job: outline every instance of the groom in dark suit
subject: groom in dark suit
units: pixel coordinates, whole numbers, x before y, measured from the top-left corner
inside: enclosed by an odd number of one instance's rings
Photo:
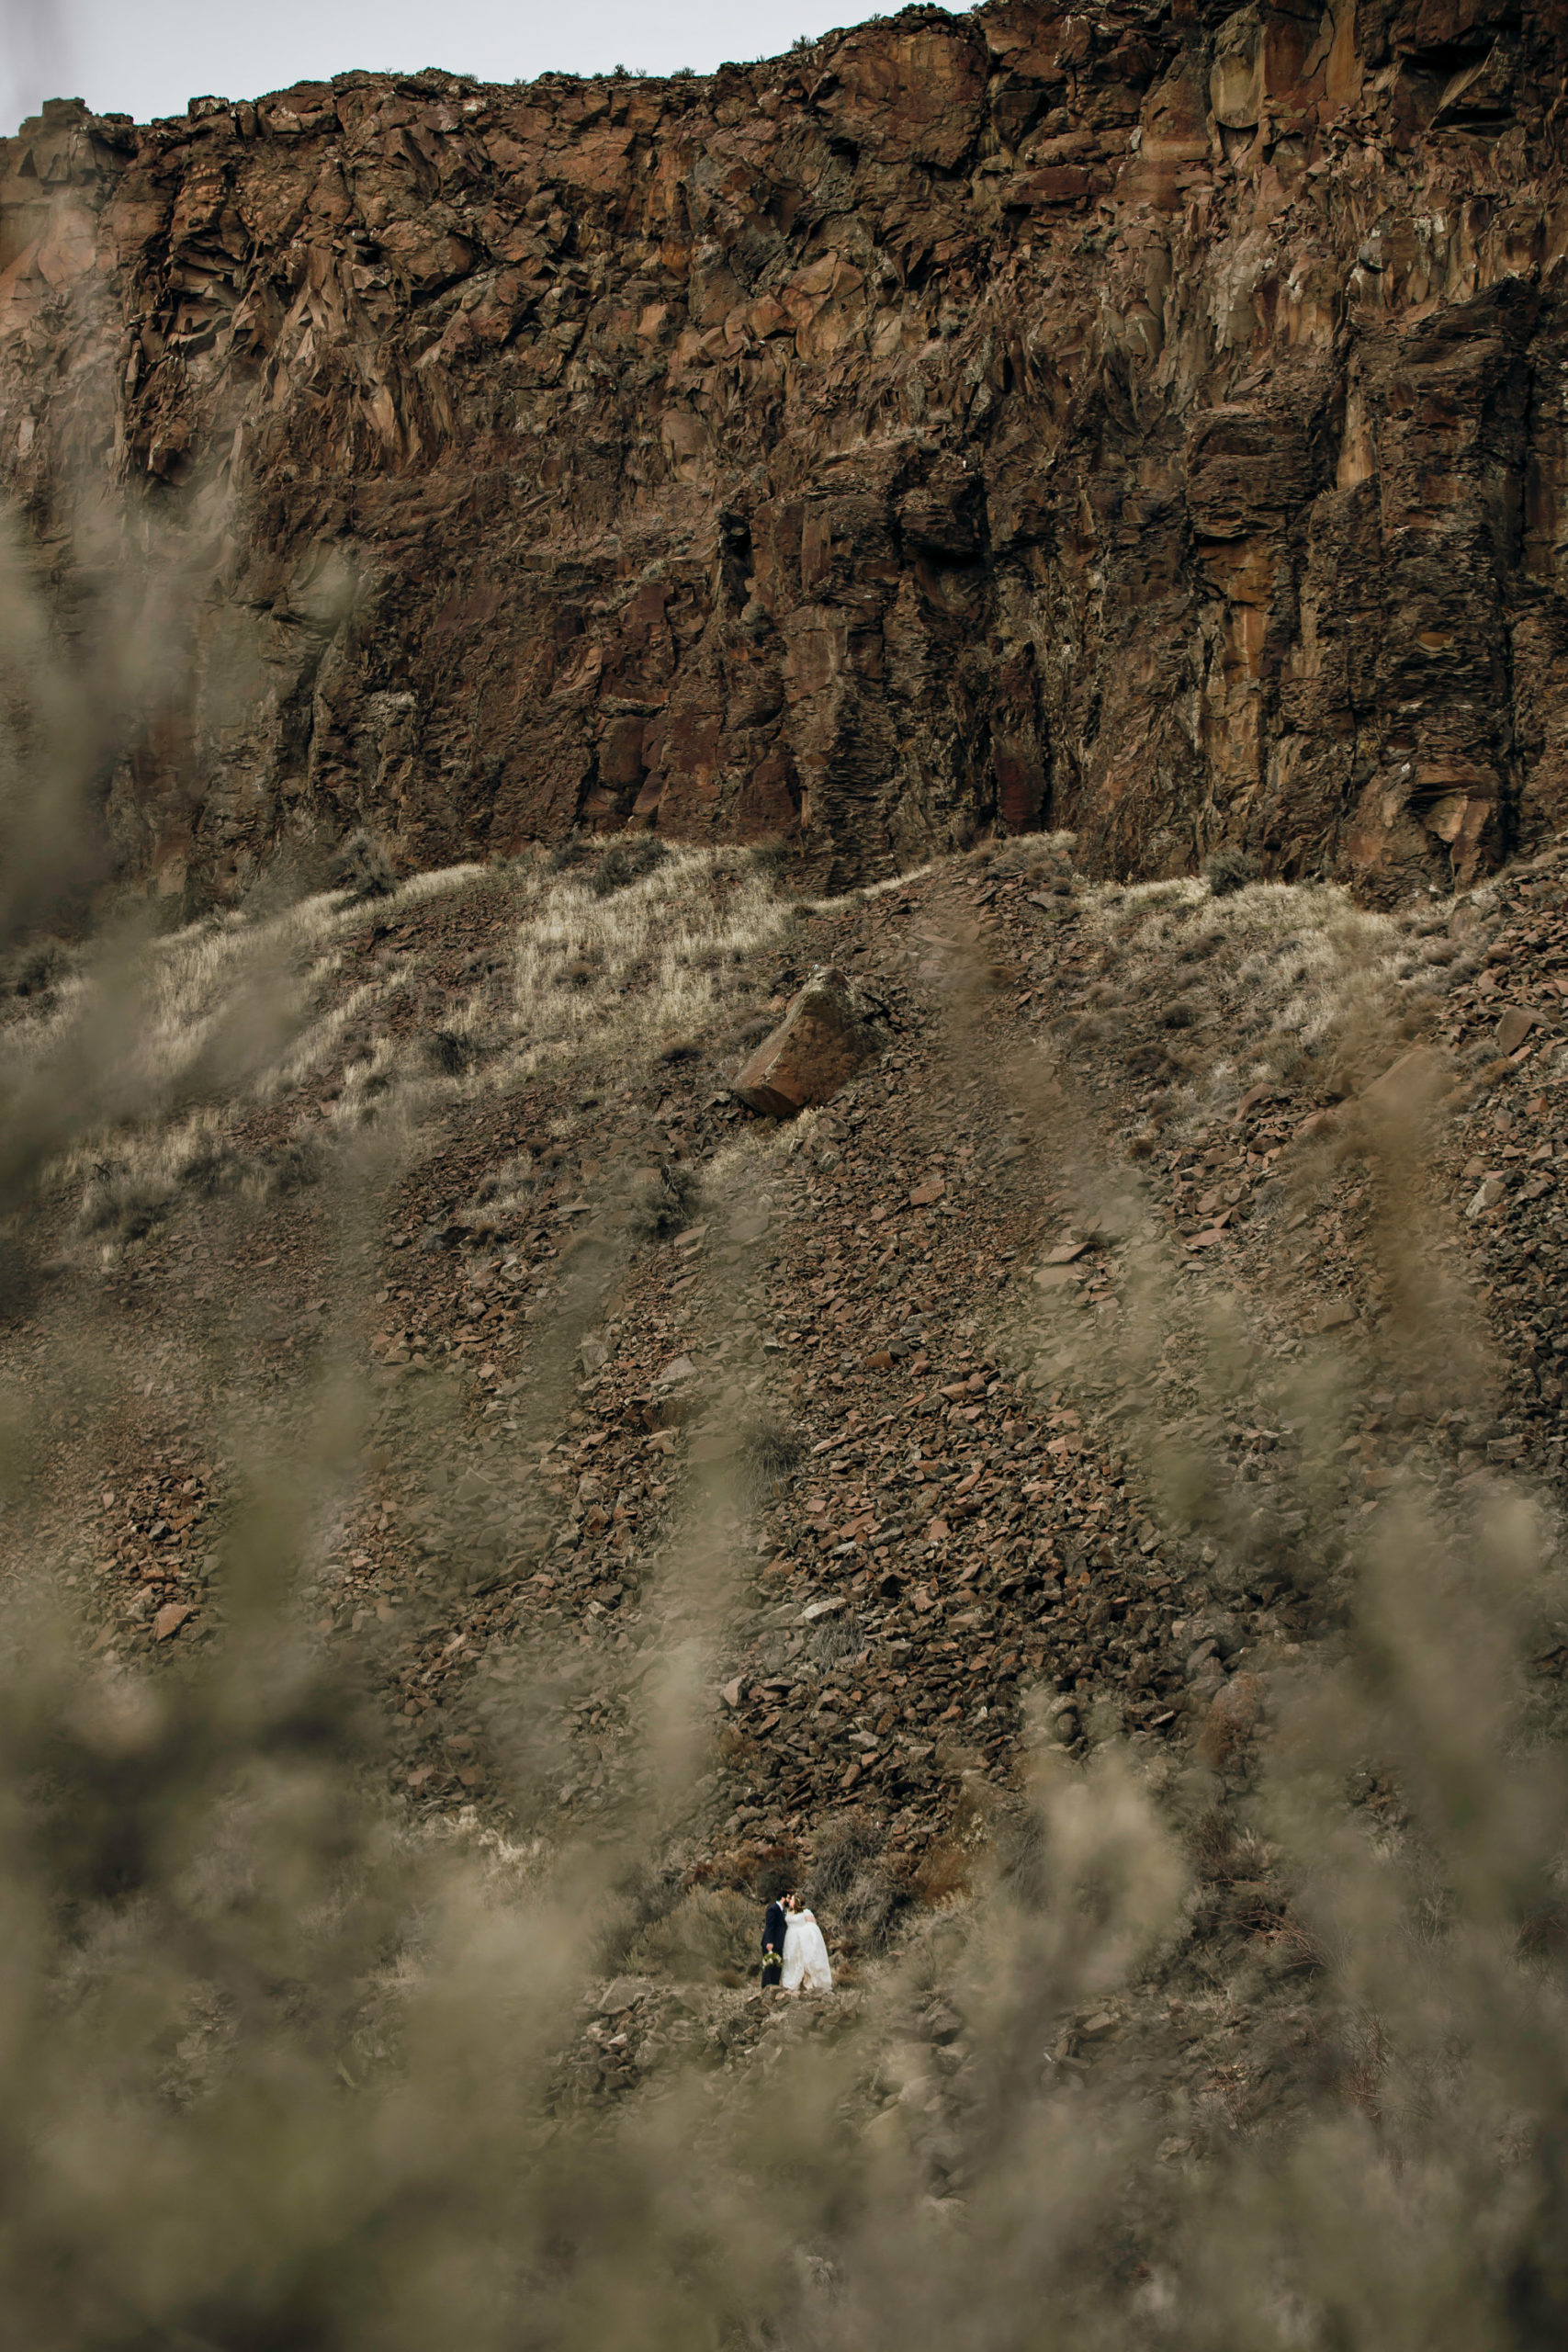
[[[780,1985],[786,1924],[786,1917],[782,1898],[776,1896],[769,1903],[765,1915],[761,1941],[763,1959],[761,1984],[762,1989],[775,1989]]]

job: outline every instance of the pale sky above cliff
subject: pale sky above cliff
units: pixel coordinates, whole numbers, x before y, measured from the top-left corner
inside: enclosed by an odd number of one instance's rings
[[[781,52],[799,35],[813,36],[874,12],[846,0],[571,0],[568,6],[537,0],[446,0],[437,8],[417,0],[263,0],[237,6],[229,0],[0,0],[0,125],[9,130],[48,96],[81,96],[96,111],[130,113],[141,119],[183,112],[189,96],[212,93],[238,99],[355,68],[409,71],[434,64],[496,82],[531,77],[552,69],[592,74],[620,65],[663,74],[685,65],[705,73],[726,60],[749,60]]]

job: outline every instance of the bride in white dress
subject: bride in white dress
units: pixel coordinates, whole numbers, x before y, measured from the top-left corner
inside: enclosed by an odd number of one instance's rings
[[[793,1894],[786,1897],[786,1924],[783,1956],[782,1990],[787,1993],[806,1989],[823,1993],[832,1989],[833,1978],[825,1940],[811,1911],[801,1904],[800,1898]]]

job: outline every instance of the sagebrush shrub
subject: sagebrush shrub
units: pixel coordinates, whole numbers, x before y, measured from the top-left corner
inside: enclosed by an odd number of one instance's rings
[[[602,855],[592,874],[591,887],[595,897],[608,897],[637,881],[665,863],[671,854],[667,845],[651,832],[615,841]]]
[[[177,1199],[177,1186],[166,1175],[128,1170],[113,1170],[93,1180],[84,1193],[78,1217],[82,1232],[93,1236],[107,1235],[124,1241],[141,1238],[172,1212]]]
[[[746,1498],[755,1510],[768,1507],[800,1464],[807,1449],[799,1433],[776,1418],[769,1417],[756,1422],[743,1433],[739,1452],[740,1476]]]
[[[702,1182],[696,1172],[680,1162],[661,1167],[653,1182],[636,1195],[629,1214],[628,1227],[632,1239],[643,1244],[672,1239],[694,1222],[702,1204]]]
[[[1218,899],[1232,895],[1258,879],[1260,869],[1255,857],[1233,846],[1224,846],[1212,853],[1204,863],[1203,873],[1212,896]]]
[[[329,888],[344,892],[352,901],[367,901],[389,897],[396,888],[396,874],[383,846],[367,831],[360,829],[346,838],[331,857],[328,867]]]
[[[863,1953],[884,1950],[913,1898],[910,1890],[894,1878],[886,1865],[886,1824],[870,1814],[852,1813],[825,1823],[816,1836],[813,1866],[805,1889],[809,1902],[838,1937]]]
[[[757,1973],[760,1925],[759,1903],[753,1894],[732,1889],[697,1888],[681,1897],[664,1916],[648,1926],[627,1950],[627,1965],[637,1971],[652,1971],[682,1981],[738,1985]]]
[[[589,861],[593,854],[593,843],[591,838],[574,828],[551,851],[547,861],[547,870],[553,875],[570,872]]]

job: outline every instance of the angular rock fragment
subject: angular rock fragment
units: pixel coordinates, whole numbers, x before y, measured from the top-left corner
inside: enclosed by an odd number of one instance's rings
[[[733,1094],[750,1108],[776,1118],[792,1117],[805,1108],[829,1101],[886,1040],[874,1003],[838,967],[823,967],[816,970],[793,1000],[781,1024],[750,1056],[733,1080]]]
[[[1506,1055],[1514,1053],[1523,1044],[1541,1016],[1526,1007],[1509,1006],[1503,1012],[1497,1024],[1496,1038],[1498,1052]]]
[[[1438,1047],[1424,1044],[1411,1047],[1363,1090],[1359,1100],[1362,1109],[1401,1125],[1417,1119],[1433,1108],[1452,1084],[1455,1074],[1452,1057]]]
[[[1357,1321],[1356,1310],[1350,1302],[1340,1298],[1305,1316],[1302,1328],[1308,1335],[1318,1336],[1350,1326]]]

